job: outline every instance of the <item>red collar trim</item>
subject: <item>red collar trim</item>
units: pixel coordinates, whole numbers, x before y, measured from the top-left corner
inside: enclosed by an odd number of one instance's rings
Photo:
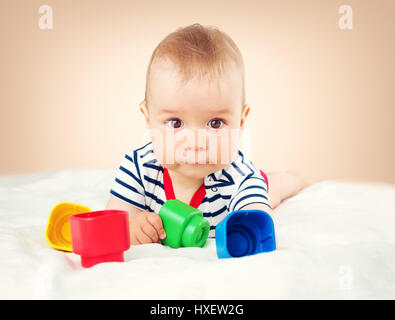
[[[269,184],[267,175],[261,170],[260,171],[260,172],[264,179],[266,183],[267,187],[267,192],[269,192]]]
[[[164,189],[167,201],[168,200],[172,200],[176,199],[175,196],[173,187],[171,179],[169,174],[167,168],[164,168],[163,173],[163,179]]]
[[[165,195],[167,200],[172,200],[176,199],[173,186],[172,181],[168,172],[167,168],[164,168],[163,173],[163,180]],[[198,208],[201,203],[206,195],[206,189],[204,184],[202,184],[199,188],[194,194],[191,199],[189,205],[195,208]]]
[[[206,189],[204,184],[202,184],[192,197],[190,202],[189,205],[197,209],[202,202],[204,198],[206,195]]]

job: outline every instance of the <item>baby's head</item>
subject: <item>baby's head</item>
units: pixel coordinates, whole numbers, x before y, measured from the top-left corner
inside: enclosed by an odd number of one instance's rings
[[[239,136],[250,107],[245,104],[244,67],[242,56],[237,46],[230,37],[216,28],[194,24],[187,27],[176,30],[159,43],[153,53],[147,70],[145,100],[139,105],[146,119],[149,128],[155,154],[161,164],[191,178],[200,178],[225,167],[232,162],[237,153]]]

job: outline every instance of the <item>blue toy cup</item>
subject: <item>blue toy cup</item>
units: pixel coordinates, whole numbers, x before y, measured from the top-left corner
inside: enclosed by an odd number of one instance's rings
[[[265,252],[275,251],[276,246],[275,239],[274,224],[272,219],[268,213],[260,210],[239,210],[231,213],[219,224],[217,226],[215,231],[217,254],[218,258],[240,257]]]

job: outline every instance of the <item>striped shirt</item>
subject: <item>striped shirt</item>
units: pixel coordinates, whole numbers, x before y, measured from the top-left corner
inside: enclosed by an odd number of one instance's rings
[[[249,204],[258,203],[264,204],[271,208],[268,198],[268,182],[267,177],[262,171],[257,169],[244,155],[240,150],[233,162],[223,169],[206,176],[202,185],[194,194],[189,204],[203,212],[203,216],[210,222],[210,238],[215,238],[215,227],[231,212],[242,209]],[[171,180],[167,169],[161,166],[155,157],[151,142],[142,147],[126,154],[116,174],[115,181],[110,191],[112,195],[142,210],[158,213],[162,205],[168,200],[175,198]]]

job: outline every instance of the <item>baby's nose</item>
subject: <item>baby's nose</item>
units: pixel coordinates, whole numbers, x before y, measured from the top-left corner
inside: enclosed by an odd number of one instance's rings
[[[193,142],[186,142],[184,145],[185,150],[193,151],[197,152],[206,151],[206,146],[201,144],[200,146],[197,142],[197,141]]]
[[[201,130],[197,129],[195,130],[189,129],[186,131],[182,132],[179,136],[177,140],[183,144],[185,149],[188,150],[199,151],[203,151],[207,149],[207,139],[203,131],[203,135]]]

